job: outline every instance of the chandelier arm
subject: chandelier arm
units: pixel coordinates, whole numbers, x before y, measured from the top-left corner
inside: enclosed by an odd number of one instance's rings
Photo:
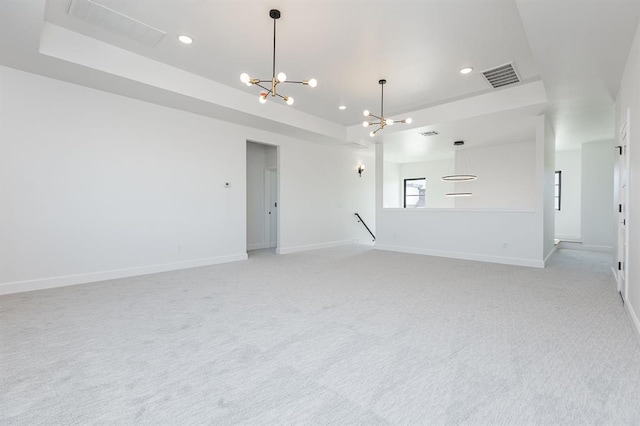
[[[370,113],[369,116],[369,117],[373,117],[379,120],[384,120],[384,118]]]
[[[304,84],[304,82],[302,81],[295,81],[285,80],[287,81],[282,81],[278,83],[293,83]]]
[[[263,86],[260,84],[256,83],[255,85],[267,91],[267,93],[265,94],[269,95],[272,91],[272,89],[268,89],[267,87]]]
[[[375,135],[378,131],[382,130],[382,127],[379,127],[379,128],[374,131],[373,130],[373,135]]]

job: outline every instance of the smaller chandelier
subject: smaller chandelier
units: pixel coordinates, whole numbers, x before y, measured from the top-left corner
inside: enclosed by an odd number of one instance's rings
[[[410,117],[402,120],[394,120],[385,118],[384,115],[383,105],[384,99],[384,84],[386,84],[386,79],[382,79],[378,81],[381,86],[381,111],[380,116],[373,114],[368,110],[363,111],[363,115],[366,117],[374,117],[379,121],[364,121],[362,126],[367,127],[371,125],[378,125],[378,128],[375,130],[370,132],[369,135],[372,137],[379,131],[383,129],[386,125],[392,125],[396,123],[404,123],[409,124],[413,121]]]
[[[276,90],[279,83],[297,83],[312,87],[312,88],[317,86],[317,80],[313,78],[308,80],[296,81],[287,80],[287,75],[283,72],[281,72],[276,75],[276,64],[275,60],[276,48],[276,21],[280,18],[281,14],[279,10],[273,9],[269,11],[269,15],[273,20],[274,29],[273,30],[273,50],[272,73],[272,78],[268,80],[253,78],[246,73],[242,73],[240,76],[240,80],[248,86],[256,85],[264,90],[259,96],[259,101],[266,104],[267,98],[270,94],[273,97],[278,96],[289,105],[292,105],[294,101],[293,97],[280,94]],[[261,83],[270,83],[271,87],[266,87]]]
[[[477,176],[472,174],[453,174],[451,175],[446,175],[441,177],[441,180],[447,182],[469,182],[477,180]],[[449,193],[446,193],[445,196],[450,197],[462,197],[471,196],[474,194],[470,192],[453,192]],[[459,148],[464,145],[464,141],[460,140],[453,143],[454,147],[454,151],[456,154],[456,158],[458,158],[460,153]],[[465,162],[465,155],[460,158],[460,168],[466,171]]]

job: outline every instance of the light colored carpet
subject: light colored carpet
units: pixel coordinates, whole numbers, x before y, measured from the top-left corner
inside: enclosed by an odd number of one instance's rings
[[[1,345],[0,424],[377,424],[382,423],[405,424],[640,424],[640,346],[623,309],[611,275],[610,255],[561,249],[545,270],[377,251],[354,246],[279,256],[263,253],[243,262],[0,297]]]

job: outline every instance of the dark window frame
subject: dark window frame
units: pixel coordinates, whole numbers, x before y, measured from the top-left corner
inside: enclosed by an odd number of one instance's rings
[[[425,195],[424,193],[425,207],[426,205],[426,179],[425,177],[422,177],[418,178],[410,178],[404,179],[403,186],[403,208],[407,208],[407,182],[412,181],[424,181],[425,185]]]
[[[561,209],[562,203],[561,205],[562,197],[562,172],[560,171],[555,171],[554,178],[554,209],[557,211],[561,211]],[[556,186],[558,189],[557,193],[558,195],[556,197],[555,193],[556,194],[555,190]],[[557,175],[557,184],[555,178]]]

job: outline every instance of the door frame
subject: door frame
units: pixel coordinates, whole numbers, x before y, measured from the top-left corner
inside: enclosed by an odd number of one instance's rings
[[[629,255],[628,251],[629,231],[628,223],[629,213],[629,195],[628,178],[629,174],[630,128],[630,108],[626,112],[625,120],[621,127],[618,135],[619,143],[618,172],[618,189],[617,210],[618,212],[616,226],[617,240],[617,256],[618,268],[616,268],[616,273],[617,290],[621,294],[623,301],[626,301],[628,292],[628,263]]]
[[[262,224],[264,228],[262,237],[261,248],[266,249],[275,247],[278,255],[281,240],[280,211],[280,176],[281,158],[280,145],[259,141],[252,139],[246,139],[246,144],[250,143],[262,146],[266,150],[275,150],[275,166],[272,164],[265,164],[261,171],[263,178],[263,191],[262,209],[263,213]],[[275,225],[276,229],[275,242],[275,246],[272,246],[269,238],[268,231],[270,234],[270,220],[268,212],[268,202],[266,189],[268,184],[266,181],[267,175],[267,170],[275,172],[276,180],[276,190],[277,206],[278,212]],[[248,197],[247,187],[245,187],[245,198]],[[248,217],[245,218],[246,225],[248,230]],[[245,155],[248,159],[248,154]]]

